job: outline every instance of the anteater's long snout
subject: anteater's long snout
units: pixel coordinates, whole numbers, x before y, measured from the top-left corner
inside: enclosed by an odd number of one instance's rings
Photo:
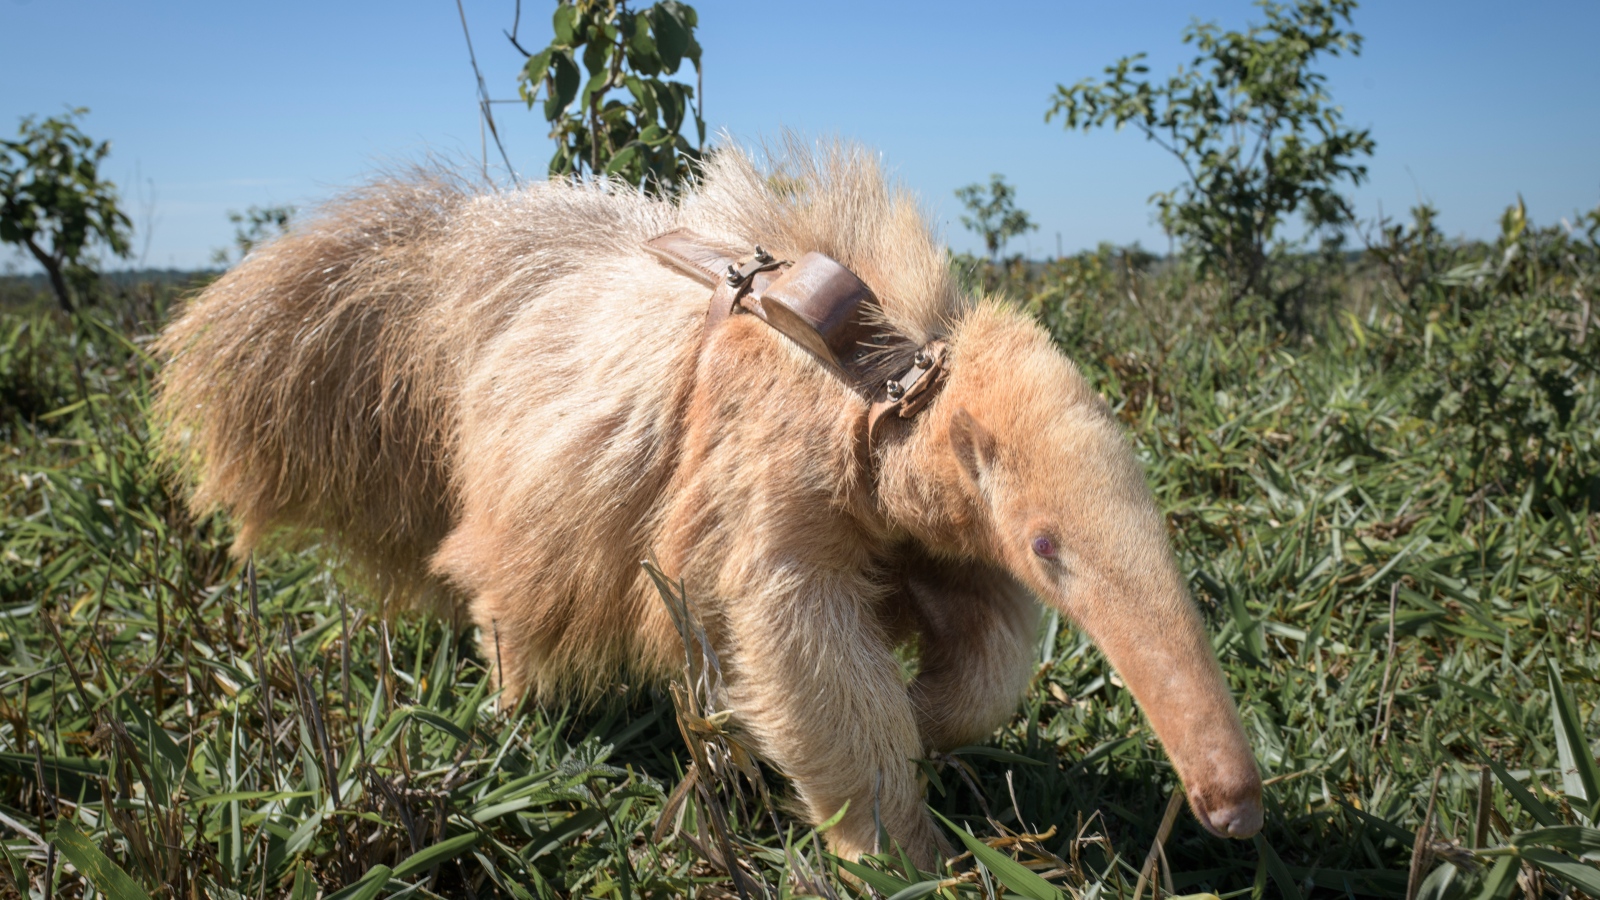
[[[1144,711],[1183,781],[1193,812],[1202,826],[1218,837],[1247,838],[1260,831],[1263,814],[1261,777],[1237,710],[1197,611],[1185,595],[1180,590],[1153,604],[1127,597],[1098,596],[1075,606],[1074,616],[1108,657]]]

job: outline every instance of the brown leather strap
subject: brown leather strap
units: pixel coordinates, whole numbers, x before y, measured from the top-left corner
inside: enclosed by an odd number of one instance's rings
[[[931,402],[947,377],[945,341],[934,341],[919,349],[909,369],[879,385],[869,381],[872,354],[901,341],[890,330],[873,324],[869,312],[877,300],[868,287],[849,269],[824,254],[809,251],[795,263],[774,258],[757,245],[751,255],[741,258],[720,251],[698,236],[683,230],[674,230],[646,242],[646,248],[667,263],[714,289],[705,324],[707,335],[731,314],[742,311],[754,314],[834,370],[869,402],[866,433],[869,444],[875,441],[885,418],[911,419]]]
[[[665,233],[645,243],[645,247],[660,259],[714,289],[704,330],[708,334],[737,309],[741,308],[767,319],[757,300],[761,293],[777,276],[780,270],[791,265],[788,261],[774,259],[758,246],[750,257],[741,259],[716,249],[697,236],[680,229]]]
[[[662,260],[710,286],[722,281],[728,267],[737,261],[735,257],[721,252],[710,246],[703,240],[683,230],[674,230],[658,236],[646,242],[644,246]]]
[[[809,252],[761,291],[757,300],[759,311],[767,323],[832,367],[858,388],[863,377],[862,364],[866,355],[878,346],[879,334],[868,323],[869,306],[877,302],[868,287],[848,269],[821,253]]]

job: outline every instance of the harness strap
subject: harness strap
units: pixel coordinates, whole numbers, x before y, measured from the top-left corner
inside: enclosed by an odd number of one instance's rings
[[[748,313],[756,316],[822,361],[868,401],[867,440],[875,442],[882,422],[888,417],[910,419],[929,405],[946,379],[946,342],[937,339],[918,349],[910,367],[884,382],[871,379],[872,356],[897,342],[898,334],[871,321],[867,308],[878,303],[870,289],[849,269],[824,254],[809,251],[796,262],[775,259],[758,245],[748,257],[736,257],[725,253],[698,236],[681,229],[665,233],[645,243],[645,247],[664,262],[713,288],[706,320],[706,335],[733,314]]]

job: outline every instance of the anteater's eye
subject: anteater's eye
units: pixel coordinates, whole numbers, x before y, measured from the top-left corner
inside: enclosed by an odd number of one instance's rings
[[[1040,535],[1034,538],[1032,542],[1032,550],[1037,556],[1047,559],[1054,559],[1057,555],[1057,548],[1055,543],[1050,537]]]

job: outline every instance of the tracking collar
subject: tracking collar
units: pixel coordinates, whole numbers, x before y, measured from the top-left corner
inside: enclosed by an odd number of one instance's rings
[[[872,377],[879,353],[906,341],[903,335],[871,320],[866,311],[879,302],[868,287],[848,268],[820,252],[807,252],[798,261],[778,260],[758,246],[745,258],[730,257],[700,237],[684,230],[672,230],[645,243],[645,247],[665,262],[713,288],[706,320],[707,335],[734,314],[753,314],[824,363],[868,402],[866,435],[870,445],[876,438],[881,422],[889,416],[911,419],[930,404],[947,378],[945,340],[933,340],[917,349],[909,367],[884,380]]]

